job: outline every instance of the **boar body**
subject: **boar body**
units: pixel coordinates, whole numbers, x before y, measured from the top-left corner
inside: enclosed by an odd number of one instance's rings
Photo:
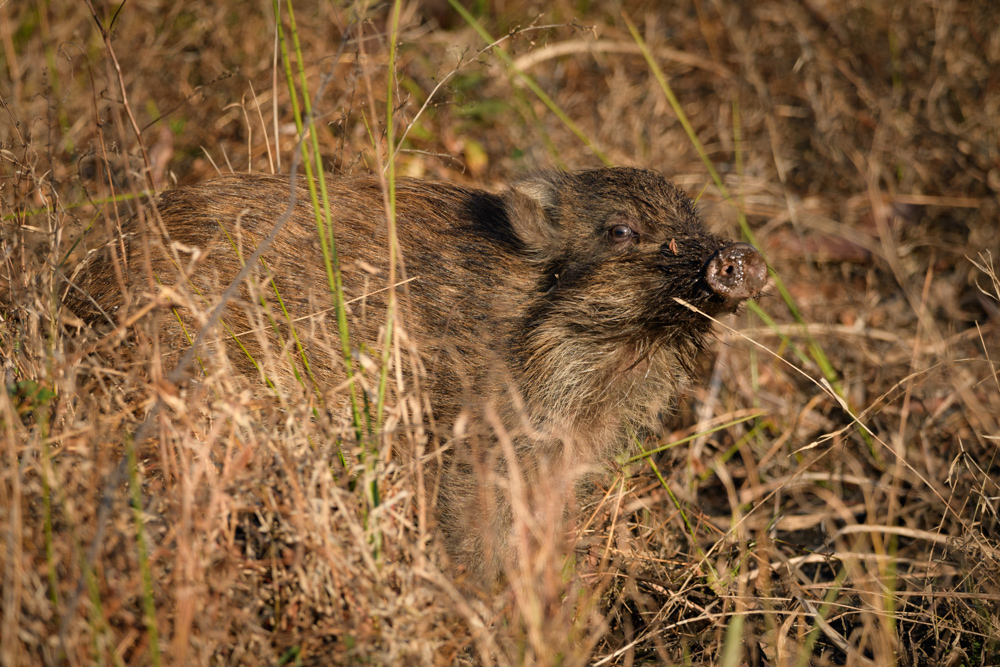
[[[437,515],[451,559],[485,583],[495,582],[518,561],[510,536],[516,513],[512,487],[535,489],[558,477],[566,488],[623,450],[631,437],[653,427],[685,379],[711,322],[675,301],[679,297],[711,315],[731,310],[763,289],[767,269],[761,256],[746,244],[728,244],[706,231],[689,199],[656,172],[621,167],[571,173],[547,170],[515,182],[499,195],[444,183],[402,179],[397,186],[396,226],[401,258],[397,273],[401,328],[420,353],[404,372],[429,392],[439,442],[448,445]],[[164,355],[177,357],[200,326],[193,312],[206,312],[288,207],[291,183],[286,176],[233,175],[165,193],[148,212],[125,224],[123,240],[88,261],[82,284],[93,300],[71,296],[70,303],[90,321],[116,320],[163,284],[173,286],[183,326],[173,317],[161,317],[158,332]],[[250,377],[262,377],[287,390],[297,380],[287,359],[297,357],[271,281],[294,322],[319,391],[329,402],[343,404],[344,363],[324,261],[307,186],[299,177],[293,216],[263,256],[264,264],[223,316],[256,363],[220,331],[217,338],[228,341],[230,361]],[[353,356],[380,357],[388,293],[388,232],[381,188],[374,177],[328,179],[332,223],[347,300]],[[262,295],[269,303],[270,318],[259,305]],[[115,256],[125,260],[121,271],[114,271]],[[529,498],[529,513],[544,514]]]

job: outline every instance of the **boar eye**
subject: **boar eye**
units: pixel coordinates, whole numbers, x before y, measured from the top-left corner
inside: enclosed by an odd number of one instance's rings
[[[609,230],[609,238],[614,241],[619,242],[627,241],[637,236],[636,232],[630,227],[624,224],[620,224],[613,227]]]

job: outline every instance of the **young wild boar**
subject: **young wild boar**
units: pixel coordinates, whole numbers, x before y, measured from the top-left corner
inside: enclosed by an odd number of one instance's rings
[[[766,282],[766,262],[751,245],[728,243],[707,232],[689,198],[657,173],[628,167],[575,172],[545,171],[515,182],[499,195],[438,182],[402,180],[397,184],[397,231],[406,287],[399,289],[401,326],[420,352],[419,362],[404,371],[430,392],[436,436],[448,449],[438,501],[438,526],[452,560],[486,585],[496,581],[528,553],[514,536],[516,525],[557,520],[565,508],[542,507],[544,488],[558,483],[567,488],[623,451],[634,434],[657,427],[657,417],[676,394],[711,323],[675,300],[677,296],[710,315],[731,311],[760,293]],[[117,273],[107,252],[90,260],[81,283],[94,301],[71,297],[71,304],[90,320],[121,317],[123,278],[135,304],[162,285],[172,285],[191,337],[198,327],[181,306],[194,303],[207,310],[286,209],[291,187],[287,176],[234,175],[164,193],[144,226],[132,220],[115,246],[129,268]],[[261,281],[270,275],[295,325],[322,393],[344,385],[344,365],[310,198],[303,178],[298,178],[295,213],[265,255],[252,292],[244,285],[240,302],[229,306],[223,319],[232,332],[256,331],[239,339],[254,359],[287,358],[287,326],[276,340],[270,318],[261,316],[260,297],[267,297],[272,319],[286,322],[272,288]],[[376,178],[328,179],[333,226],[349,311],[352,348],[378,359],[387,297],[388,244],[382,192]],[[229,359],[245,373],[288,387],[296,380],[289,363],[258,368],[229,340]],[[175,354],[190,344],[173,316],[160,318],[161,349]],[[148,253],[155,282],[148,281],[144,253]],[[327,393],[328,403],[342,401],[343,389],[337,396]],[[209,338],[232,339],[220,329]]]

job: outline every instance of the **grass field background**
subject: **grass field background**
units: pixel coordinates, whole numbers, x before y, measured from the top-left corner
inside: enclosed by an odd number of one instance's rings
[[[736,241],[752,237],[775,272],[767,294],[747,311],[718,325],[696,381],[639,447],[659,453],[617,463],[570,541],[577,547],[526,573],[515,585],[487,596],[448,575],[433,536],[433,501],[424,494],[420,475],[383,458],[383,466],[359,464],[361,446],[306,393],[276,395],[221,363],[200,370],[197,382],[173,381],[140,322],[130,338],[94,335],[58,304],[73,269],[151,194],[232,171],[288,171],[304,132],[297,124],[275,28],[275,8],[266,3],[135,0],[125,4],[20,1],[0,4],[0,662],[4,664],[676,664],[773,665],[969,665],[1000,664],[1000,7],[991,2],[448,1],[300,3],[278,9],[293,73],[301,67],[313,112],[304,159],[319,159],[327,175],[377,172],[392,151],[395,177],[433,178],[495,190],[524,171],[614,164],[656,168],[694,197],[712,230]],[[376,434],[383,454],[394,441],[421,437],[416,426],[403,434]]]

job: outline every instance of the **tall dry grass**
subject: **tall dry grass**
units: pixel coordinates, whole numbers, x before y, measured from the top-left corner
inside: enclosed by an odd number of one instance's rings
[[[399,3],[398,23],[387,6],[356,3],[296,7],[292,71],[302,64],[315,130],[306,136],[292,107],[270,6],[156,1],[118,6],[36,2],[0,5],[0,258],[0,324],[2,463],[0,467],[0,660],[5,664],[759,664],[989,665],[999,661],[998,497],[1000,179],[998,11],[991,2],[863,3],[639,3],[555,2],[545,7],[498,0],[470,3],[466,17],[445,3]],[[128,335],[92,336],[59,302],[81,259],[108,240],[148,194],[231,170],[288,171],[303,135],[328,175],[394,168],[392,177],[433,177],[494,188],[518,172],[549,165],[579,168],[606,162],[658,168],[693,195],[714,228],[735,239],[744,218],[782,283],[746,314],[723,321],[700,376],[656,434],[643,434],[632,456],[608,471],[569,535],[555,536],[494,596],[478,593],[444,567],[433,526],[435,479],[385,456],[389,447],[431,447],[420,421],[400,425],[366,442],[311,389],[268,391],[215,355],[191,367],[195,380],[172,378],[153,335],[158,315],[130,324]],[[362,448],[378,446],[380,465],[364,465]],[[338,349],[337,324],[330,318],[327,342]]]

